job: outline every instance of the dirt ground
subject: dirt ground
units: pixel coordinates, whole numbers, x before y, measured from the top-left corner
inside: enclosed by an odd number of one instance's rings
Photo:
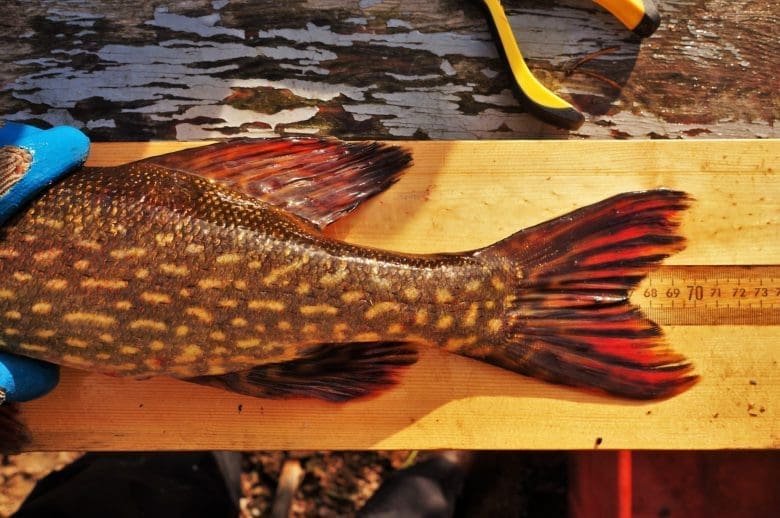
[[[21,504],[25,498],[33,488],[36,482],[52,471],[60,469],[80,457],[81,453],[71,452],[36,452],[17,455],[7,456],[0,455],[0,517],[10,516]]]
[[[425,459],[426,452],[393,451],[389,452],[247,452],[243,454],[242,464],[240,514],[241,518],[267,517],[274,501],[281,470],[285,460],[296,458],[304,469],[304,476],[292,502],[290,517],[330,517],[353,516],[389,475],[406,465]],[[504,516],[509,517],[561,517],[566,515],[567,461],[564,453],[482,452],[476,455],[474,464],[464,484],[463,494],[458,504],[456,517]],[[82,455],[74,452],[30,453],[0,458],[0,517],[10,516],[19,506],[38,480],[53,470],[60,469]]]

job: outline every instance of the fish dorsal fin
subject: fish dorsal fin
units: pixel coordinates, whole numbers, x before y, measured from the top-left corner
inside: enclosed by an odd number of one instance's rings
[[[418,361],[416,349],[410,344],[399,342],[379,342],[373,343],[327,344],[313,346],[298,358],[285,362],[258,366],[247,370],[219,375],[191,378],[186,381],[218,387],[254,397],[274,399],[285,398],[314,398],[337,402],[358,398],[375,393],[396,383],[398,371]]]
[[[277,138],[273,139],[242,139],[190,149],[150,158],[142,162],[202,176],[286,210],[322,228],[336,221],[357,207],[360,203],[386,189],[396,181],[402,170],[411,163],[411,155],[402,148],[375,142],[344,142],[333,139],[303,138]]]

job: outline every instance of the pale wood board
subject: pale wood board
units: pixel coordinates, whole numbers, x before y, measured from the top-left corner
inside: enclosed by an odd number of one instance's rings
[[[601,448],[662,449],[780,448],[780,348],[778,327],[666,327],[670,345],[691,358],[703,380],[686,393],[665,401],[632,402],[547,384],[434,350],[423,351],[422,360],[410,369],[399,386],[375,398],[341,405],[312,401],[264,401],[168,379],[132,381],[66,370],[59,388],[49,396],[23,406],[23,418],[34,433],[29,450],[278,449],[414,449],[437,448],[503,449],[576,449]],[[619,192],[662,186],[686,190],[698,200],[682,222],[689,248],[668,261],[677,264],[780,264],[780,141],[515,142],[401,142],[414,153],[415,164],[398,184],[331,229],[333,235],[355,242],[413,252],[461,250],[489,244],[518,229]],[[195,144],[171,143],[94,144],[89,165],[115,164]]]

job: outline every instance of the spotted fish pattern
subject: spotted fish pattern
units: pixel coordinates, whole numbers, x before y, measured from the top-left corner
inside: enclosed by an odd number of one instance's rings
[[[164,374],[261,396],[308,395],[340,400],[366,394],[392,381],[394,371],[415,361],[408,344],[437,347],[557,382],[589,386],[632,397],[654,397],[678,391],[693,381],[687,361],[663,348],[660,330],[628,303],[627,292],[652,265],[683,246],[674,217],[688,205],[684,193],[662,190],[625,194],[515,235],[489,248],[458,254],[411,255],[363,247],[328,238],[320,229],[392,183],[409,162],[408,154],[393,147],[301,139],[228,143],[113,168],[82,168],[50,188],[0,229],[0,349],[71,367],[140,378]],[[347,167],[339,169],[343,156],[350,156]]]

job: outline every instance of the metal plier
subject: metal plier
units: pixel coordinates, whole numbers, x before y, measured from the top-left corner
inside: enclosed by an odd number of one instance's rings
[[[504,56],[513,77],[519,97],[528,111],[544,121],[566,129],[578,129],[584,121],[583,115],[570,104],[549,90],[534,77],[523,58],[500,0],[477,0],[485,7],[501,52]],[[650,36],[660,25],[660,17],[657,9],[651,0],[595,0],[593,1],[608,10],[624,25],[640,37]]]

